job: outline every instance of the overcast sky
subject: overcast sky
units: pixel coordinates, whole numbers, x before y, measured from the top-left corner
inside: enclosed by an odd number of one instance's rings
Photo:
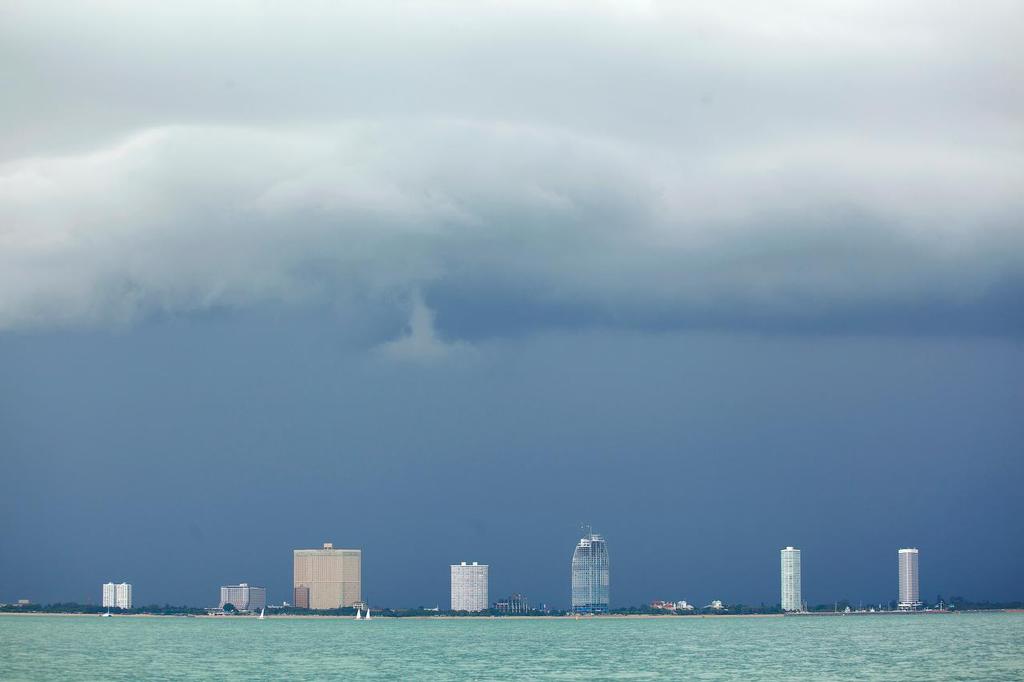
[[[803,546],[808,600],[894,598],[897,547],[920,545],[923,593],[1019,599],[1024,564],[1024,418],[1024,11],[1018,2],[921,2],[493,3],[5,3],[0,6],[0,400],[0,598],[99,600],[99,583],[128,578],[142,601],[212,602],[222,582],[267,583],[272,602],[288,598],[291,548],[324,542],[364,547],[365,594],[381,605],[433,604],[447,599],[446,564],[466,559],[492,563],[492,598],[515,590],[562,606],[568,602],[568,561],[581,520],[609,535],[614,603],[656,599],[778,601],[778,547]]]

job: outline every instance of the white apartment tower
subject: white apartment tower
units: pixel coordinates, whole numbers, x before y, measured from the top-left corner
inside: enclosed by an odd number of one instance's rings
[[[921,605],[919,594],[919,552],[917,548],[901,548],[899,552],[899,600],[898,605],[901,610],[914,610]]]
[[[802,611],[801,581],[801,554],[800,550],[791,546],[781,549],[781,607],[783,611]]]
[[[451,611],[482,611],[487,609],[489,601],[488,588],[488,566],[474,563],[461,562],[461,564],[451,564]]]
[[[116,584],[111,582],[102,585],[103,595],[102,606],[111,608],[132,609],[132,584],[124,583]]]

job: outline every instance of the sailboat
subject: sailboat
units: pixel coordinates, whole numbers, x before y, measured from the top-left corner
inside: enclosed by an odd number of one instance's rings
[[[371,619],[370,610],[367,606],[365,618],[367,620]]]
[[[259,620],[261,620],[265,619],[265,608],[262,608],[261,611],[260,615],[258,617]]]
[[[355,618],[357,620],[361,620],[362,618],[361,610],[358,608],[357,607],[357,612]]]
[[[110,610],[109,606],[106,613],[99,614],[102,616],[100,617],[112,617],[112,613],[111,615]]]

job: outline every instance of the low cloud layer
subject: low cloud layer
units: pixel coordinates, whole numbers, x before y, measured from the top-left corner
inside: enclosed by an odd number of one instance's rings
[[[567,325],[931,331],[1020,334],[1024,327],[1017,305],[1024,290],[1024,161],[1019,49],[1011,38],[1018,7],[993,2],[968,11],[905,2],[879,15],[843,6],[795,5],[763,15],[745,6],[691,9],[627,3],[553,11],[536,7],[387,5],[360,12],[325,5],[316,13],[270,15],[242,9],[179,9],[141,16],[125,6],[80,6],[57,15],[36,4],[8,6],[0,33],[4,77],[18,105],[4,110],[0,167],[0,329],[130,323],[151,314],[274,305],[391,306],[411,314],[410,331],[387,351],[421,355],[449,349],[441,341]]]

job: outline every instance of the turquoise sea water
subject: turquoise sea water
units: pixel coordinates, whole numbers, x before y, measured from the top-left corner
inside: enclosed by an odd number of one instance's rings
[[[1024,614],[962,614],[946,615],[726,619],[722,618],[534,620],[423,620],[378,618],[370,622],[328,619],[187,618],[0,616],[0,678],[17,680],[113,679],[221,680],[418,679],[674,679],[719,680],[750,679],[885,680],[1024,680]]]

